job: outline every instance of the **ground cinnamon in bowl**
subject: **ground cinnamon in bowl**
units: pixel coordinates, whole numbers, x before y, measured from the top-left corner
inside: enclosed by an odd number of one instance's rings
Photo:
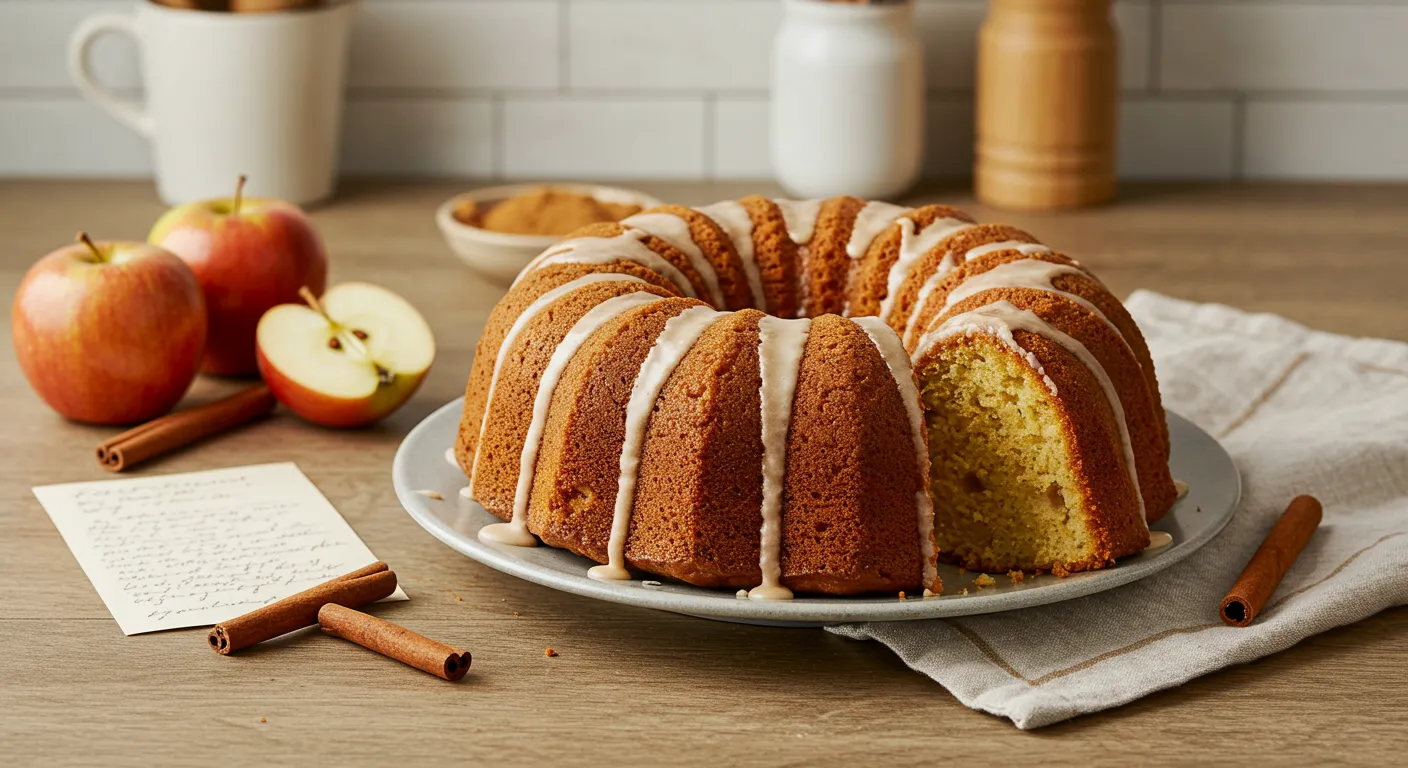
[[[567,190],[543,187],[499,201],[464,201],[455,208],[454,217],[462,223],[490,231],[517,234],[560,236],[590,224],[606,222],[616,222],[643,210],[639,205],[598,200],[593,196]]]

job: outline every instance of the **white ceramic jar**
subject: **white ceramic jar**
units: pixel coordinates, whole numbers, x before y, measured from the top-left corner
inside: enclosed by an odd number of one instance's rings
[[[912,22],[913,1],[862,4],[812,0],[783,0],[784,16],[773,48],[771,107],[771,148],[774,170],[780,182],[792,195],[811,198],[846,194],[864,198],[893,198],[909,188],[918,178],[922,165],[925,105],[922,48]]]

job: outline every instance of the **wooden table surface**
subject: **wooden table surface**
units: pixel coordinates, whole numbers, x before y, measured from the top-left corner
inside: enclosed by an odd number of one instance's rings
[[[0,758],[12,765],[285,764],[315,756],[355,764],[551,763],[556,765],[745,764],[1121,764],[1158,761],[1400,762],[1408,748],[1408,610],[1400,609],[1320,635],[1258,663],[1222,671],[1110,711],[1024,734],[1002,719],[967,710],[935,682],[907,670],[884,646],[841,639],[818,630],[760,628],[694,619],[588,600],[530,584],[478,565],[437,542],[400,510],[389,481],[391,458],[402,436],[434,408],[460,395],[481,324],[500,293],[458,265],[431,222],[435,204],[468,184],[348,184],[337,201],[313,213],[332,255],[332,281],[365,280],[385,285],[419,305],[436,333],[440,355],[423,388],[409,405],[376,428],[351,432],[322,431],[285,414],[141,468],[139,475],[295,460],[375,552],[399,573],[412,601],[385,606],[381,614],[420,632],[473,649],[474,669],[461,684],[449,684],[309,630],[229,658],[210,653],[200,629],[124,638],[29,489],[36,484],[105,479],[91,452],[113,430],[69,424],[48,410],[27,387],[10,351],[0,357],[0,577],[8,584],[0,608]],[[1136,288],[1282,314],[1324,330],[1408,339],[1408,187],[1303,186],[1136,186],[1113,207],[1063,216],[1001,215],[972,204],[965,192],[939,189],[920,197],[966,206],[982,220],[1009,220],[1086,262],[1121,296]],[[10,298],[28,265],[84,228],[96,238],[142,239],[163,208],[148,182],[2,182],[0,186],[0,292]],[[693,204],[772,188],[757,184],[637,184],[664,199]],[[230,382],[199,380],[185,402],[203,402],[233,389]]]

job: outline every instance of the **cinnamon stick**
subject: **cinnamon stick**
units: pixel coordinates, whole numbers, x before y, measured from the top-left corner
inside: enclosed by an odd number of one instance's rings
[[[273,410],[277,402],[267,386],[260,384],[248,388],[226,398],[194,408],[169,414],[132,428],[101,443],[96,450],[96,457],[101,466],[111,472],[119,472],[199,440],[230,429],[267,414]]]
[[[382,560],[233,619],[218,624],[209,632],[208,641],[214,652],[226,655],[255,644],[318,623],[318,611],[329,603],[358,607],[386,597],[395,591],[397,584],[396,574]]]
[[[471,653],[439,642],[392,623],[337,604],[326,604],[318,613],[318,622],[326,634],[342,638],[431,674],[452,681],[462,678],[471,666]]]
[[[1313,496],[1303,495],[1293,499],[1281,517],[1262,543],[1221,604],[1220,613],[1224,622],[1230,626],[1243,627],[1250,625],[1256,618],[1321,522],[1323,506]]]

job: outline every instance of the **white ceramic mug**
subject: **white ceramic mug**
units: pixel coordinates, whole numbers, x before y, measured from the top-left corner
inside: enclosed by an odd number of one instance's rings
[[[301,204],[323,200],[333,192],[340,132],[348,34],[356,0],[345,0],[309,10],[272,13],[237,14],[178,9],[147,2],[138,3],[135,14],[100,14],[87,18],[71,35],[68,66],[84,96],[151,141],[159,196],[170,204],[230,195],[240,174],[248,175],[248,195],[278,198]],[[88,55],[95,39],[108,32],[127,33],[139,42],[146,100],[145,108],[118,100],[95,80]]]

